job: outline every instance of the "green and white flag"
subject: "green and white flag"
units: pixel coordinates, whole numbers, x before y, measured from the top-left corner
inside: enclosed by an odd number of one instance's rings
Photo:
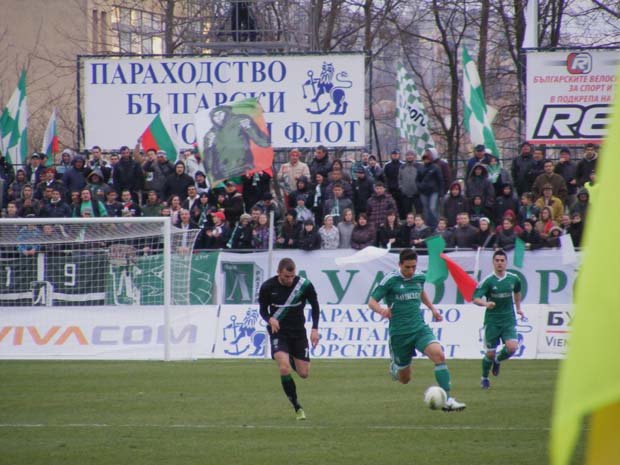
[[[14,164],[24,164],[27,157],[28,148],[27,125],[28,115],[26,93],[26,73],[24,69],[21,74],[17,88],[14,92],[0,116],[0,149],[6,157]]]
[[[426,148],[434,148],[434,143],[428,128],[428,123],[429,119],[426,113],[412,76],[407,71],[401,63],[397,63],[396,127],[399,129],[400,137],[406,140],[410,149],[414,151],[421,156]]]
[[[469,55],[465,47],[463,47],[463,85],[464,107],[464,123],[465,127],[469,133],[472,144],[475,145],[483,144],[486,148],[490,149],[493,156],[499,157],[499,152],[493,132],[489,110],[485,102],[484,95],[480,80],[475,63]]]

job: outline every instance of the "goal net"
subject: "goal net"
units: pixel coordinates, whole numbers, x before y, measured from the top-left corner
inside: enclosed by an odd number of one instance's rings
[[[191,260],[198,230],[182,230],[170,226],[168,218],[75,218],[45,219],[30,218],[17,220],[3,219],[0,223],[0,305],[4,307],[35,306],[56,306],[189,305]]]

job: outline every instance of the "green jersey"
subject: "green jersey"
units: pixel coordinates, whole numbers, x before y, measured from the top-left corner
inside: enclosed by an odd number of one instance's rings
[[[389,335],[395,335],[408,334],[417,331],[425,325],[424,319],[420,310],[421,296],[425,280],[425,274],[414,274],[413,277],[406,279],[398,272],[393,272],[386,275],[380,283],[374,290],[371,295],[377,302],[384,298],[387,306],[391,308],[392,316],[389,323]]]
[[[513,293],[517,293],[521,291],[521,282],[518,276],[507,271],[501,279],[496,274],[491,274],[484,278],[479,284],[474,294],[474,298],[486,297],[487,301],[491,301],[495,303],[494,309],[487,309],[485,313],[484,324],[516,324],[514,309]]]

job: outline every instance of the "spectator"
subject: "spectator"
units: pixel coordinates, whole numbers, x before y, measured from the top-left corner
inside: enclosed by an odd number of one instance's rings
[[[590,174],[590,181],[586,182],[583,186],[588,192],[589,196],[589,202],[592,203],[596,203],[596,199],[599,185],[597,184],[596,183],[596,175],[594,171],[593,170]]]
[[[9,201],[15,201],[20,199],[22,194],[23,187],[30,184],[26,180],[25,170],[21,169],[18,169],[14,178],[12,182],[8,186],[7,192]]]
[[[296,189],[291,192],[288,196],[288,206],[291,208],[295,208],[297,204],[296,198],[298,195],[302,195],[306,196],[306,202],[310,191],[310,187],[308,184],[308,179],[304,176],[302,176],[297,179],[296,184]]]
[[[153,148],[152,149],[147,150],[147,158],[142,168],[145,176],[144,188],[147,190],[156,190],[158,198],[165,198],[164,187],[166,182],[166,178],[174,173],[175,169],[171,162],[167,158],[166,152],[162,150],[156,152]]]
[[[146,203],[142,207],[142,215],[146,217],[156,217],[161,216],[162,205],[156,191],[152,189],[153,190],[148,191]]]
[[[204,192],[199,195],[198,212],[194,213],[199,217],[196,221],[200,228],[203,229],[207,224],[212,227],[211,220],[211,214],[214,210],[213,206],[209,202],[209,198],[208,193]]]
[[[390,161],[384,165],[383,169],[385,180],[386,190],[391,195],[395,202],[400,216],[401,214],[404,218],[403,212],[401,194],[399,186],[399,172],[403,163],[400,158],[400,151],[396,149],[390,153]]]
[[[34,211],[28,212],[38,215],[38,204],[39,203],[35,202],[33,190],[31,185],[27,184],[22,189],[21,197],[15,201],[19,212],[26,207],[31,209]],[[20,216],[25,216],[25,214],[20,214]],[[36,212],[33,210],[36,208]]]
[[[552,219],[557,223],[561,222],[561,218],[564,211],[564,207],[562,201],[557,197],[553,195],[553,189],[551,184],[545,184],[542,188],[542,196],[535,202],[535,206],[542,212],[543,207],[549,207],[552,212]]]
[[[521,240],[525,243],[526,250],[535,250],[544,247],[544,242],[540,236],[540,235],[534,226],[536,221],[531,220],[527,220],[523,222],[523,230],[520,236]]]
[[[19,219],[17,206],[15,201],[8,201],[6,211],[3,212],[3,218],[14,219]]]
[[[179,196],[182,202],[187,197],[188,187],[193,186],[195,182],[193,178],[185,173],[185,164],[181,161],[177,161],[174,166],[175,170],[174,173],[167,176],[163,187],[164,199],[174,195]]]
[[[485,145],[480,144],[475,147],[473,156],[467,161],[467,167],[466,172],[468,177],[470,176],[472,171],[476,165],[481,164],[488,165],[490,161],[493,157],[487,154]]]
[[[109,161],[111,172],[110,178],[108,183],[110,184],[108,185],[114,186],[114,174],[118,166],[120,159],[119,154],[117,153],[111,153],[109,156]]]
[[[339,248],[346,249],[351,248],[351,236],[353,229],[355,226],[354,218],[352,209],[347,208],[343,210],[343,217],[342,221],[338,223],[339,239]]]
[[[182,208],[187,210],[191,212],[195,207],[198,207],[199,203],[199,197],[197,189],[195,185],[187,186],[186,196],[182,203]],[[232,222],[228,224],[233,224]]]
[[[122,193],[123,190],[128,190],[131,194],[135,202],[138,202],[139,194],[144,186],[144,174],[140,165],[136,160],[132,159],[130,150],[126,145],[120,148],[121,157],[116,166],[114,167],[112,176],[113,182],[113,186],[117,192]]]
[[[306,220],[303,224],[303,228],[300,233],[298,241],[298,246],[300,249],[308,251],[320,249],[321,245],[321,238],[318,232],[315,228],[314,222],[310,220]]]
[[[474,166],[467,179],[466,180],[466,193],[467,197],[472,198],[477,195],[481,196],[485,208],[492,210],[494,206],[495,196],[495,192],[492,184],[488,178],[487,166],[483,164],[479,164]]]
[[[594,144],[588,143],[585,147],[584,157],[577,163],[576,168],[576,172],[577,186],[580,187],[584,186],[584,184],[590,180],[590,174],[596,169],[596,165],[598,160],[598,155],[595,149]]]
[[[387,213],[385,222],[381,224],[377,232],[377,246],[383,248],[394,247],[400,235],[400,226],[397,213],[396,211],[388,211]]]
[[[583,228],[584,224],[581,217],[579,213],[576,212],[571,214],[571,225],[568,230],[573,242],[574,247],[581,247],[581,243],[583,234]]]
[[[411,212],[421,212],[422,208],[419,199],[417,183],[417,177],[419,165],[416,161],[416,157],[414,152],[410,150],[405,153],[405,162],[400,168],[398,172],[398,184],[402,197],[400,216],[402,218],[406,218],[407,214]]]
[[[354,211],[358,214],[367,212],[367,204],[368,200],[374,191],[373,183],[367,174],[366,170],[362,166],[358,166],[355,170],[355,178],[352,185],[353,195],[353,201]]]
[[[443,215],[447,222],[447,227],[454,227],[456,223],[457,214],[461,212],[468,212],[470,207],[468,199],[463,194],[461,190],[461,185],[459,181],[455,181],[451,184],[448,192],[444,198],[443,205]]]
[[[41,163],[41,158],[38,153],[34,152],[31,156],[29,162],[26,166],[25,170],[26,176],[26,180],[33,186],[37,186],[41,181],[41,176],[45,168]]]
[[[564,148],[560,150],[559,161],[554,168],[554,172],[562,177],[566,183],[567,191],[567,196],[564,200],[564,204],[570,208],[575,201],[577,192],[578,190],[576,176],[576,164],[571,159],[570,149]]]
[[[468,212],[460,212],[457,216],[457,225],[453,230],[454,246],[458,248],[463,248],[472,249],[477,247],[479,238],[479,230],[470,224]]]
[[[240,216],[244,213],[245,209],[242,193],[238,192],[236,184],[231,181],[227,181],[225,185],[226,192],[224,201],[223,203],[228,224],[233,225],[239,221]],[[187,189],[191,189],[196,187],[193,186]]]
[[[383,170],[378,163],[377,159],[374,155],[370,155],[368,159],[368,165],[367,172],[370,179],[373,184],[379,181],[384,183],[384,175]]]
[[[353,199],[353,190],[350,182],[348,182],[343,178],[344,172],[341,170],[335,170],[329,173],[329,181],[325,189],[325,202],[333,197],[333,186],[337,184],[341,185],[343,189],[343,198],[349,199]]]
[[[511,221],[517,235],[521,234],[522,230],[522,228],[518,225],[517,220],[516,214],[511,210],[507,210],[504,214],[503,218],[502,217],[502,222],[498,224],[498,228],[497,226],[495,233],[498,234],[500,233],[503,227],[503,219],[507,218],[509,218]]]
[[[54,189],[55,188],[59,189],[64,197],[65,191],[64,186],[61,181],[56,180],[55,173],[55,169],[51,167],[44,170],[41,177],[41,182],[36,186],[36,190],[34,196],[35,199],[40,200],[44,199],[44,193],[46,188]]]
[[[520,206],[518,212],[518,220],[520,224],[524,221],[529,220],[537,221],[540,211],[540,209],[534,205],[534,195],[530,192],[526,192],[521,195]]]
[[[297,220],[295,210],[288,210],[286,214],[283,222],[280,228],[280,232],[276,240],[276,245],[278,248],[289,249],[297,248],[297,240],[301,231],[301,224]]]
[[[396,211],[397,207],[393,198],[385,191],[385,187],[381,181],[376,182],[374,187],[375,193],[370,198],[367,203],[367,216],[368,222],[374,231],[383,223],[385,222],[388,211]]]
[[[79,203],[75,207],[72,214],[73,217],[80,217],[84,216],[85,211],[88,210],[92,216],[97,217],[107,217],[107,210],[104,204],[103,204],[96,199],[92,198],[90,190],[87,188],[83,188],[79,193]]]
[[[64,175],[72,166],[73,152],[69,149],[64,149],[61,154],[61,159],[59,163],[56,167],[56,173],[55,175],[57,180],[62,180]]]
[[[564,203],[568,194],[566,184],[563,177],[555,173],[553,163],[551,160],[545,160],[543,164],[544,172],[537,177],[532,187],[532,192],[537,200],[539,198],[543,195],[542,190],[543,186],[550,185],[554,196],[557,197]]]
[[[541,209],[540,216],[540,220],[536,224],[536,228],[540,235],[543,240],[545,240],[548,238],[550,230],[557,225],[553,219],[551,207],[546,206]]]
[[[193,150],[187,149],[183,151],[183,158],[186,170],[185,169],[186,174],[192,178],[195,182],[195,177],[196,173],[202,170],[203,165],[200,152],[196,149]]]
[[[439,217],[437,227],[433,233],[434,236],[440,236],[443,238],[447,248],[451,248],[454,247],[454,235],[452,230],[448,228],[448,223],[446,217]]]
[[[258,223],[255,227],[253,231],[253,235],[252,244],[254,249],[261,250],[267,250],[269,247],[269,241],[270,233],[269,218],[266,213],[261,213],[258,219]],[[273,242],[275,242],[275,234],[273,234]]]
[[[425,239],[432,236],[433,231],[430,227],[425,224],[424,220],[424,216],[421,214],[416,214],[414,218],[414,222],[415,226],[411,231],[411,242],[417,251],[426,251],[426,246]]]
[[[62,180],[68,194],[72,192],[79,191],[87,185],[86,179],[91,169],[86,168],[84,158],[78,155],[71,162],[71,166],[64,174]]]
[[[515,195],[511,184],[507,183],[502,186],[501,190],[497,191],[498,193],[494,203],[494,214],[493,218],[494,222],[499,223],[508,209],[514,212],[518,212],[520,207],[519,202]]]
[[[452,175],[449,163],[441,157],[436,148],[431,148],[427,149],[431,152],[433,159],[433,163],[436,164],[442,174],[443,184],[444,188],[450,185],[453,181]]]
[[[127,217],[138,217],[142,216],[142,211],[140,207],[134,200],[132,197],[132,193],[126,189],[121,192],[121,207],[120,216]]]
[[[41,249],[40,243],[42,239],[40,230],[34,225],[30,224],[20,228],[17,237],[18,246],[17,249],[21,256],[31,257],[35,256]],[[34,214],[29,216],[34,218]]]
[[[444,194],[443,176],[439,168],[433,162],[433,155],[430,150],[426,150],[422,156],[423,164],[418,171],[417,185],[424,216],[428,225],[432,228],[436,227],[437,219],[439,216],[439,197]]]
[[[334,225],[334,220],[332,216],[328,214],[324,216],[323,226],[321,226],[319,230],[319,234],[321,238],[321,249],[337,249],[339,245],[339,233],[338,229]]]
[[[561,230],[558,226],[555,226],[550,229],[549,234],[545,242],[545,246],[549,248],[559,248],[561,244],[560,243],[560,236],[562,235],[562,231]]]
[[[544,172],[545,152],[543,147],[536,147],[533,153],[533,157],[528,174],[528,181],[529,191],[531,191],[534,183],[537,177]]]
[[[488,217],[492,217],[492,210],[484,206],[482,196],[476,195],[471,198],[470,203],[469,216],[470,214],[470,222],[473,226],[478,227],[480,218]]]
[[[512,184],[511,180],[510,175],[506,169],[504,169],[497,158],[493,156],[490,156],[489,163],[487,166],[488,176],[489,181],[491,182],[494,188],[494,192],[498,195],[502,191],[502,187],[506,184]]]
[[[63,199],[63,195],[57,187],[52,190],[52,197],[50,201],[45,202],[40,211],[40,216],[44,218],[62,218],[71,217],[71,210],[67,203]]]
[[[515,230],[514,225],[514,221],[509,217],[505,217],[502,221],[502,227],[500,231],[496,234],[496,238],[495,247],[502,250],[507,251],[514,249],[516,238],[518,237],[518,233]]]
[[[311,190],[312,194],[311,204],[312,211],[316,220],[319,224],[322,221],[324,209],[324,205],[326,200],[326,178],[322,173],[317,173],[314,178],[315,179],[315,183]]]
[[[518,195],[522,195],[523,193],[531,191],[531,185],[529,182],[529,173],[533,163],[532,148],[528,142],[524,142],[521,146],[521,154],[513,159],[511,167],[511,174],[514,185]]]
[[[353,229],[351,235],[351,249],[360,250],[368,246],[374,245],[376,238],[376,233],[375,229],[369,221],[367,215],[364,213],[360,213],[357,224]]]
[[[343,210],[347,208],[351,209],[353,208],[353,204],[351,200],[343,197],[344,190],[342,184],[333,184],[332,188],[333,190],[333,197],[329,199],[325,202],[324,210],[326,214],[330,216],[334,224],[337,225],[341,221],[341,217]]]
[[[495,243],[496,239],[494,231],[492,230],[492,226],[489,219],[485,217],[479,218],[479,226],[478,230],[477,243],[478,247],[485,249],[492,248]]]
[[[101,148],[96,145],[92,147],[90,154],[91,154],[92,158],[88,161],[87,166],[92,170],[98,169],[101,174],[102,181],[107,184],[111,176],[111,169],[107,161],[103,157]]]
[[[402,248],[408,248],[412,246],[411,239],[412,231],[415,227],[415,213],[407,213],[405,222],[401,226],[400,233],[395,247]]]
[[[91,192],[91,196],[103,202],[105,202],[107,192],[113,189],[107,184],[103,182],[104,177],[99,168],[94,168],[87,176],[87,187]]]
[[[274,212],[274,223],[279,223],[282,218],[282,214],[281,210],[279,206],[273,198],[273,196],[269,191],[263,195],[263,200],[259,201],[255,206],[260,207],[265,214],[269,217],[270,212]]]
[[[271,176],[267,173],[263,171],[258,171],[251,174],[246,174],[242,176],[244,204],[248,207],[254,205],[262,199],[264,195],[270,191]]]
[[[208,249],[222,249],[226,247],[229,238],[230,230],[226,222],[224,212],[216,211],[211,214],[213,226],[209,227],[207,226],[202,237],[202,247]]]
[[[104,205],[106,212],[106,216],[112,217],[116,217],[121,216],[122,204],[118,200],[118,195],[115,190],[111,189],[106,195],[106,199]]]
[[[307,196],[300,194],[296,196],[297,205],[295,209],[296,213],[296,217],[298,222],[303,223],[308,220],[312,221],[314,224],[315,220],[314,215],[311,210],[307,208],[305,204]]]
[[[329,159],[328,155],[327,148],[321,145],[315,149],[315,155],[309,165],[310,175],[311,179],[315,179],[317,173],[321,173],[324,178],[328,178],[328,173],[332,170],[332,165]]]
[[[307,180],[310,176],[310,171],[307,164],[299,160],[301,154],[298,149],[294,148],[289,153],[289,162],[282,164],[277,175],[277,179],[286,194],[288,194],[296,189],[298,180],[303,177]]]
[[[0,178],[3,182],[3,188],[2,195],[3,203],[0,208],[4,207],[7,203],[7,199],[8,187],[15,179],[15,172],[13,167],[9,159],[4,156],[0,149]],[[25,177],[25,171],[24,174]]]
[[[207,184],[206,177],[205,173],[201,171],[197,171],[195,174],[195,185],[198,195],[200,195],[203,193],[209,193],[209,185]]]
[[[252,249],[252,228],[250,224],[251,219],[251,215],[245,213],[240,216],[239,223],[235,227],[227,244],[228,248],[236,250],[240,249],[244,250],[248,249]]]
[[[332,164],[332,170],[330,171],[330,175],[333,175],[334,172],[339,172],[340,176],[337,178],[339,181],[344,182],[350,185],[352,181],[351,175],[345,170],[344,165],[341,159],[335,159]]]
[[[559,226],[562,231],[562,234],[569,234],[569,229],[572,223],[570,215],[571,214],[566,214],[566,213],[562,215],[561,220]]]

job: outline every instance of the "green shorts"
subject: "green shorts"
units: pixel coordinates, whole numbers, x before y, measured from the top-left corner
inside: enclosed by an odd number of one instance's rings
[[[508,324],[488,324],[484,326],[484,349],[489,350],[493,350],[500,344],[500,340],[504,343],[509,340],[517,340],[518,338],[515,324],[510,323]]]
[[[392,335],[389,338],[389,345],[392,362],[400,369],[408,367],[411,363],[412,356],[415,354],[415,350],[423,353],[426,347],[433,342],[439,342],[430,328],[426,324],[423,327],[413,333]]]

